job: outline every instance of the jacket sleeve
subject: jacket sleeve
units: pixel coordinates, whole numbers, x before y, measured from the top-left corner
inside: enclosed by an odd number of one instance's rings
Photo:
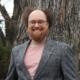
[[[64,79],[62,80],[79,80],[78,77],[78,73],[77,72],[75,60],[73,54],[72,50],[70,46],[67,46],[63,48],[62,53],[63,54],[62,59],[62,70]]]
[[[14,52],[16,52],[12,49],[10,61],[8,72],[5,80],[18,80],[18,77],[15,65],[14,60]]]

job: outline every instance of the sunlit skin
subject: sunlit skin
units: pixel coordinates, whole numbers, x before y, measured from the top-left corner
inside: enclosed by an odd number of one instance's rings
[[[34,25],[36,26],[31,26],[28,22],[28,30],[29,36],[30,36],[32,40],[30,45],[34,46],[35,47],[39,45],[40,45],[46,41],[46,36],[48,31],[49,23],[47,22],[43,22],[45,23],[41,26],[37,23]],[[28,20],[29,22],[32,21],[37,21],[35,22],[42,20],[45,21],[47,21],[46,16],[41,10],[36,10],[32,12],[31,13],[29,16]]]

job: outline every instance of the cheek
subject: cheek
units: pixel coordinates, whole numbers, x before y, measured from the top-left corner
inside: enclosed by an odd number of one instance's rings
[[[28,28],[31,28],[32,26],[31,27],[29,23],[28,25]]]
[[[29,34],[30,32],[31,34],[31,30],[29,26],[27,30]]]
[[[47,31],[49,27],[50,26],[46,26]]]
[[[31,30],[32,27],[30,26],[29,25],[27,29],[30,30]]]
[[[46,25],[44,27],[45,30],[48,30],[49,28],[49,24],[47,22]]]
[[[46,26],[47,24],[47,28],[49,28],[49,23],[47,22]]]
[[[48,30],[49,26],[47,24],[45,27],[45,30]]]
[[[48,27],[46,27],[43,29],[43,33],[46,33],[48,31]]]

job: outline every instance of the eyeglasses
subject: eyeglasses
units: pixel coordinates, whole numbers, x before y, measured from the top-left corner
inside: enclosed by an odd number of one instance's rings
[[[39,26],[43,26],[45,22],[48,22],[46,21],[41,20],[39,21],[29,21],[29,25],[31,26],[35,26],[36,24],[37,22]]]

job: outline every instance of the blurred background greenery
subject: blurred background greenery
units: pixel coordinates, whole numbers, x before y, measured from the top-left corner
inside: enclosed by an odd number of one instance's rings
[[[6,76],[9,63],[10,58],[11,48],[7,42],[5,37],[1,29],[0,30],[0,78],[5,78],[5,76]]]

